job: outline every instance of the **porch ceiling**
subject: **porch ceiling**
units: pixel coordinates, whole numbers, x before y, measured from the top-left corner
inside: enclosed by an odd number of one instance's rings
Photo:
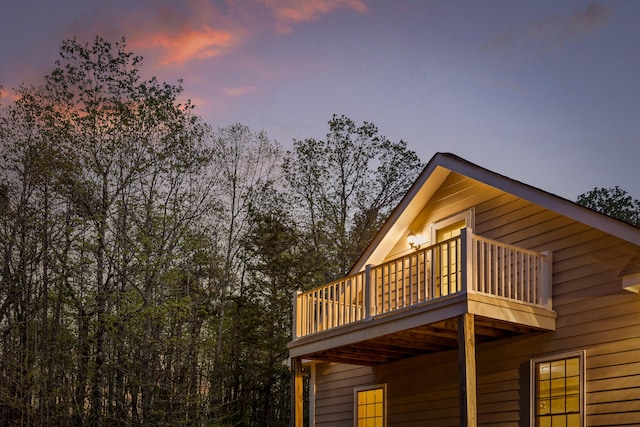
[[[446,350],[457,349],[458,343],[457,320],[453,318],[444,321],[400,331],[381,336],[304,355],[304,359],[316,360],[330,362],[372,366],[397,361],[403,359]],[[540,329],[478,316],[475,316],[475,340],[479,343],[540,331]]]

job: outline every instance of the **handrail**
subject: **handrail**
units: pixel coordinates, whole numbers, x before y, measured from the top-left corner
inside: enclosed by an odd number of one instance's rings
[[[367,266],[364,271],[340,279],[306,292],[297,292],[294,298],[294,339],[300,337],[362,321],[421,303],[464,292],[480,293],[545,308],[551,309],[551,254],[537,252],[474,235],[469,228],[462,230],[461,235],[418,250],[376,266]]]

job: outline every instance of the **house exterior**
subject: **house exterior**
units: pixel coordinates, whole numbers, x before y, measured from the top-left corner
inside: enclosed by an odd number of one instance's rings
[[[616,426],[640,424],[640,229],[488,170],[448,153],[437,153],[346,277],[321,287],[294,296],[294,335],[289,347],[292,369],[292,425],[329,426]]]

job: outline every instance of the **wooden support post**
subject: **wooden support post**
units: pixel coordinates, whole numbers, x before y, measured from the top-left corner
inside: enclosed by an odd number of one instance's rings
[[[459,370],[460,408],[460,427],[477,427],[476,379],[475,337],[474,326],[474,314],[466,313],[458,316],[458,348]]]
[[[304,406],[303,395],[303,381],[302,362],[300,358],[294,357],[291,360],[292,368],[291,391],[291,406],[290,427],[303,427],[303,410]]]

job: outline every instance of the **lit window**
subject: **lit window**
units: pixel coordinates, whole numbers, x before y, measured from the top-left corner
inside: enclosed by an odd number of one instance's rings
[[[535,427],[582,427],[584,418],[584,352],[580,352],[553,358],[532,360],[532,408]]]
[[[384,427],[386,423],[385,392],[385,385],[370,386],[372,387],[358,388],[355,391],[355,411],[356,427]]]

